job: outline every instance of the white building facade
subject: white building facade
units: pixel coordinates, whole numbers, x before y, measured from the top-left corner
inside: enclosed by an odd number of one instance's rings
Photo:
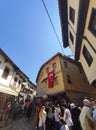
[[[24,99],[28,97],[29,96],[31,96],[33,98],[36,93],[35,84],[32,83],[29,79],[18,67],[17,65],[16,67],[16,63],[15,65],[12,60],[8,57],[2,49],[0,49],[0,96],[1,94],[0,98],[1,106],[5,101],[6,99],[13,96],[14,97],[18,97],[20,94],[23,98],[24,96]]]

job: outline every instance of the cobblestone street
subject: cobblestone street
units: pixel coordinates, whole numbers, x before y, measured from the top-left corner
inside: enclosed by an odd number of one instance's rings
[[[0,128],[0,130],[34,130],[32,124],[33,126],[33,122],[31,118],[31,120],[26,120],[26,118],[24,117],[22,117],[20,118],[15,121],[10,121],[7,126],[6,126],[2,128]]]

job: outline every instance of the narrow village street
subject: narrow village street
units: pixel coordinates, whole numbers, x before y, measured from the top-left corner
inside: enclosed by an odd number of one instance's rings
[[[33,125],[33,119],[28,120],[27,121],[25,117],[20,117],[22,118],[17,119],[14,121],[9,121],[7,125],[8,126],[6,126],[2,128],[0,128],[0,130],[34,130]]]
[[[53,0],[55,1],[47,0],[0,0],[0,14],[1,18],[0,23],[0,60],[0,130],[96,130],[96,0]]]

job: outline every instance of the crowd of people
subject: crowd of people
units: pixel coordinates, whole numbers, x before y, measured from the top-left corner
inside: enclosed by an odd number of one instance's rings
[[[12,104],[11,102],[7,102],[2,114],[2,119],[0,122],[1,127],[7,124],[9,118],[11,117],[11,119],[15,120],[21,116],[23,115],[26,120],[26,121],[32,119],[32,124],[33,122],[34,129],[39,130],[96,130],[96,100],[92,99],[93,98],[89,99],[86,96],[82,101],[82,106],[80,106],[74,103],[75,102],[70,102],[70,103],[65,100],[62,99],[61,103],[58,99],[53,100],[52,98],[45,98],[47,99],[40,98],[34,98],[33,100],[29,99],[26,99],[24,103],[24,101],[23,98],[17,101],[17,100]]]
[[[45,102],[39,99],[39,101],[36,106],[34,118],[33,124],[35,129],[40,130],[73,130],[96,130],[96,101],[93,99],[84,98],[84,100],[82,102],[82,106],[80,106],[72,102],[70,103],[65,102],[59,103],[58,100],[49,100],[45,101]]]
[[[9,100],[7,101],[6,102],[3,109],[2,108],[2,112],[0,114],[0,127],[6,126],[9,120],[14,121],[19,118],[23,116],[27,118],[25,119],[29,119],[31,117],[30,113],[32,112],[33,106],[31,99],[29,100],[30,99],[26,99],[25,102],[23,98],[17,98],[12,101]]]

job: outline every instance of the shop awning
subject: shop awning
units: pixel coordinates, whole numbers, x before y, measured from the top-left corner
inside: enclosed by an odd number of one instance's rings
[[[9,87],[0,85],[0,92],[11,95],[16,96],[18,96],[18,93],[14,91],[10,88]]]

